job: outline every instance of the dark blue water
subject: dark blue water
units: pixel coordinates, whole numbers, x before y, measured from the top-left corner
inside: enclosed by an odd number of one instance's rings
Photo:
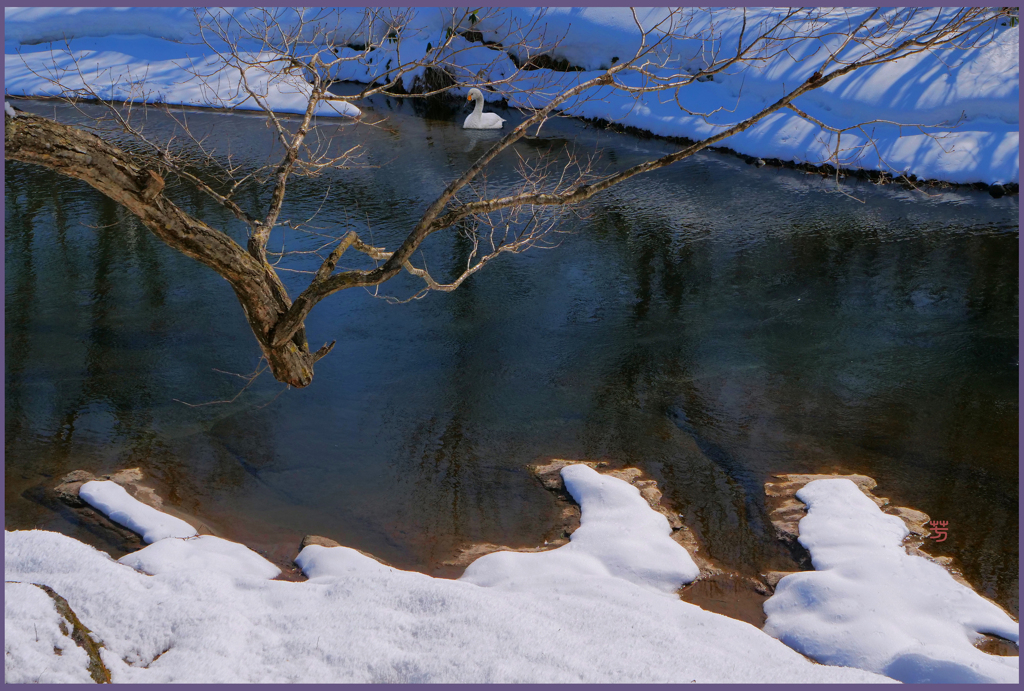
[[[548,537],[557,520],[555,502],[524,467],[551,457],[602,459],[641,467],[655,477],[715,558],[746,573],[788,567],[764,511],[763,484],[774,473],[834,471],[864,473],[878,480],[876,493],[950,523],[949,539],[933,551],[953,556],[973,585],[1017,613],[1018,606],[1018,200],[969,191],[916,192],[850,181],[841,195],[830,181],[795,171],[748,167],[732,156],[709,153],[632,181],[593,200],[579,220],[562,223],[559,248],[501,258],[451,293],[394,306],[360,289],[335,295],[316,307],[306,325],[311,348],[338,339],[306,390],[285,390],[265,374],[232,402],[198,407],[186,405],[234,398],[258,364],[259,350],[227,282],[163,245],[125,213],[86,186],[25,164],[5,164],[6,527],[45,527],[95,540],[67,517],[40,502],[38,489],[74,468],[101,472],[140,465],[173,504],[208,521],[218,533],[279,555],[293,555],[303,534],[323,534],[404,567],[430,571],[471,541],[531,546]],[[395,247],[442,186],[485,149],[494,133],[464,132],[460,113],[421,112],[381,101],[367,114],[389,117],[380,127],[336,127],[339,144],[364,146],[359,166],[295,185],[285,216],[316,221],[328,233],[353,228],[380,246]],[[604,165],[615,169],[670,150],[673,145],[556,121],[542,134],[550,143],[602,150]],[[267,129],[252,116],[195,114],[192,121],[244,155],[266,155]],[[437,275],[448,278],[470,250],[466,241],[448,235],[432,238],[422,256]],[[218,227],[239,231],[228,215],[180,187],[171,191],[184,207]],[[514,184],[512,160],[504,160],[487,180],[493,191]],[[407,276],[386,285],[387,293],[405,299],[420,287]],[[290,250],[314,247],[313,239],[280,234],[273,240]],[[283,273],[294,295],[308,276]],[[534,141],[518,148],[527,157],[548,144]],[[281,266],[308,269],[298,257]],[[52,105],[24,105],[52,115]]]

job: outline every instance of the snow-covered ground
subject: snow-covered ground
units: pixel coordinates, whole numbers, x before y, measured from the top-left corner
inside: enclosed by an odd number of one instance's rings
[[[5,532],[5,677],[8,682],[88,681],[87,659],[62,630],[51,599],[28,583],[46,584],[66,599],[83,624],[104,643],[100,654],[114,682],[387,682],[884,682],[893,680],[855,667],[888,673],[904,681],[1017,681],[1016,660],[997,659],[970,647],[973,631],[988,631],[1016,640],[1018,626],[997,608],[954,582],[939,566],[901,552],[902,522],[883,514],[853,486],[824,482],[810,483],[800,497],[810,503],[806,540],[819,571],[784,578],[769,605],[769,630],[783,642],[752,626],[681,601],[675,591],[699,573],[688,552],[671,538],[668,521],[648,505],[635,486],[580,464],[561,469],[566,488],[581,505],[581,524],[567,545],[542,553],[492,553],[476,560],[458,581],[394,569],[347,547],[306,546],[295,560],[310,580],[302,583],[274,581],[278,569],[242,545],[211,537],[165,538],[117,561],[64,535],[42,531]],[[116,502],[117,521],[145,530],[163,520],[131,502]],[[782,642],[834,666],[814,664]]]
[[[6,682],[89,681],[84,656],[60,629],[51,600],[26,582],[51,586],[104,644],[101,655],[115,682],[641,682],[885,682],[887,678],[859,670],[815,664],[751,625],[705,611],[678,598],[674,591],[698,574],[687,551],[671,539],[666,517],[652,510],[634,486],[577,464],[561,471],[567,488],[582,507],[581,525],[568,545],[541,553],[495,553],[476,560],[460,580],[446,580],[394,569],[346,547],[307,546],[296,560],[310,580],[300,583],[269,580],[274,574],[243,546],[211,538],[164,538],[118,561],[68,537],[40,530],[5,533],[5,580],[5,615]],[[140,525],[153,516],[141,511],[125,520]],[[128,565],[137,565],[156,575],[143,575]],[[55,657],[54,647],[70,652]]]
[[[195,46],[136,35],[123,35],[20,46],[5,42],[5,93],[12,95],[32,96],[91,95],[108,100],[253,110],[261,110],[261,104],[245,90],[238,72],[223,69],[223,61],[215,55],[206,54]],[[246,86],[274,111],[280,113],[301,114],[305,112],[311,88],[301,75],[281,71],[274,55],[265,53],[247,53],[242,57],[257,64],[246,72]],[[314,113],[320,117],[359,116],[358,107],[342,102],[320,102]]]
[[[844,135],[841,158],[844,166],[887,170],[954,182],[1019,182],[1019,28],[1002,26],[984,45],[964,52],[940,51],[860,70],[799,98],[795,104],[811,116],[839,128],[870,120],[880,122]],[[75,87],[82,78],[62,39],[71,36],[70,49],[91,84],[105,96],[177,103],[257,108],[238,93],[238,79],[220,71],[207,87],[182,72],[188,54],[201,74],[214,75],[218,59],[194,43],[195,21],[190,9],[9,8],[5,10],[5,88],[8,94],[37,95],[58,93],[48,78],[58,75]],[[609,120],[662,135],[703,138],[754,113],[779,97],[784,87],[806,81],[828,50],[837,48],[842,37],[834,31],[863,19],[864,10],[837,10],[821,19],[823,40],[796,38],[790,49],[761,64],[716,75],[713,81],[692,84],[680,92],[678,104],[671,93],[651,94],[638,99],[606,88],[585,93],[566,106],[573,115]],[[634,52],[641,38],[632,14],[625,8],[546,8],[512,8],[484,13],[473,27],[484,39],[510,45],[515,37],[552,45],[551,54],[587,71],[577,72],[530,71],[486,94],[492,100],[507,98],[511,104],[543,104],[550,93],[589,78]],[[779,111],[721,144],[751,156],[820,163],[827,160],[833,136],[790,111]],[[366,60],[349,62],[334,76],[369,83],[398,61],[418,60],[440,41],[451,18],[443,9],[415,10],[400,42],[383,45]],[[481,73],[495,80],[515,73],[515,65],[504,52],[456,37],[449,49],[450,65],[464,76]],[[736,9],[697,13],[686,30],[687,35],[713,35],[723,55],[737,42],[743,19]],[[279,79],[258,69],[250,78],[278,112],[298,112],[304,109],[304,82],[291,75]],[[686,69],[699,65],[711,44],[694,39],[676,40],[671,57]],[[352,8],[337,21],[338,34],[358,32],[363,12]],[[768,9],[750,9],[747,15],[747,33],[774,14]],[[664,18],[664,9],[639,11],[640,24],[648,28]],[[321,104],[320,115],[357,114],[354,106]],[[422,74],[422,68],[406,75],[407,87]],[[922,130],[879,121],[938,127]],[[719,112],[707,118],[680,110],[680,102],[693,113]]]
[[[815,570],[783,577],[764,609],[768,616],[765,630],[818,662],[869,669],[906,682],[951,683],[1016,683],[1019,678],[1018,658],[987,655],[972,645],[985,632],[1019,643],[1019,625],[994,604],[953,579],[944,568],[924,558],[908,555],[901,543],[909,532],[902,519],[884,513],[848,479],[812,481],[798,491],[796,497],[808,505],[808,514],[799,522],[799,541],[810,552]]]

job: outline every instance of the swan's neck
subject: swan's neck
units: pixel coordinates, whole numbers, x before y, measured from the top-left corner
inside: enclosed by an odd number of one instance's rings
[[[474,115],[478,116],[482,115],[484,105],[482,96],[474,99],[475,103],[475,108],[473,112]]]

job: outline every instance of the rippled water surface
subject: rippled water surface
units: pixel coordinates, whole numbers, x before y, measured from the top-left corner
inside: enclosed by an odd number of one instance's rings
[[[716,559],[743,572],[789,567],[764,510],[763,484],[773,472],[863,472],[878,481],[876,493],[949,522],[949,539],[932,550],[955,557],[972,584],[1016,613],[1018,609],[1018,200],[969,191],[921,193],[851,182],[846,197],[819,176],[745,165],[733,156],[707,153],[630,182],[594,199],[556,248],[498,260],[455,291],[396,306],[356,289],[321,302],[306,323],[310,345],[339,341],[305,390],[286,390],[265,375],[232,402],[199,407],[185,405],[233,398],[256,365],[259,351],[228,284],[201,265],[168,249],[111,203],[84,185],[24,164],[5,164],[6,527],[48,527],[97,542],[67,515],[46,506],[39,489],[73,468],[102,472],[140,465],[175,506],[205,519],[218,533],[277,555],[293,556],[302,534],[322,534],[406,568],[432,571],[470,541],[532,546],[549,537],[557,518],[555,501],[528,473],[525,465],[552,457],[602,459],[641,467],[655,477]],[[335,126],[341,143],[364,145],[363,166],[295,186],[285,215],[337,232],[350,226],[382,246],[396,247],[434,195],[498,136],[459,128],[464,113],[424,112],[380,100],[366,114],[389,119],[375,127]],[[602,150],[604,166],[618,168],[673,149],[672,145],[558,121],[516,150],[527,158],[550,144]],[[253,116],[195,113],[192,123],[241,156],[265,156],[266,127]],[[467,243],[447,236],[430,239],[423,258],[441,276],[466,260]],[[185,207],[219,228],[240,230],[225,213],[181,189],[170,191]],[[511,157],[500,161],[487,184],[499,191],[514,178]],[[418,286],[406,277],[387,285],[389,293],[408,298]],[[312,247],[312,240],[280,235],[287,250]],[[283,274],[294,295],[307,276]],[[53,105],[26,102],[24,108],[52,114]]]

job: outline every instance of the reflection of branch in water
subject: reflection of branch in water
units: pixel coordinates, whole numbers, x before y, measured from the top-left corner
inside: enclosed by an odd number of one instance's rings
[[[196,404],[189,403],[178,399],[172,399],[173,401],[181,403],[189,407],[201,407],[216,404],[225,404],[232,403],[238,399],[256,380],[268,367],[264,357],[261,357],[256,369],[250,374],[246,375],[228,372],[214,368],[212,371],[237,377],[246,380],[246,384],[230,399],[219,400]],[[271,400],[276,400],[276,396]]]
[[[261,405],[256,407],[255,410],[259,410],[270,405],[272,403],[285,391],[291,388],[289,385],[284,385],[274,397],[265,403]]]

